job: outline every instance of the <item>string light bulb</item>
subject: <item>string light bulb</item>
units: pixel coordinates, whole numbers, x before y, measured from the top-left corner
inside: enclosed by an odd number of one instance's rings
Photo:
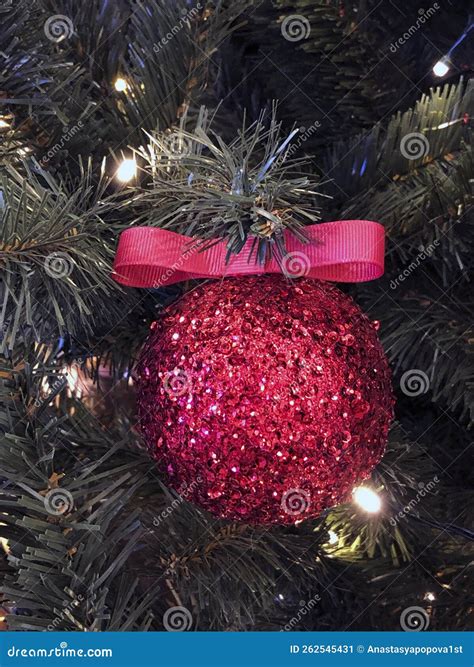
[[[115,80],[114,84],[115,90],[118,92],[124,92],[127,88],[127,83],[125,79],[121,77],[119,77]]]
[[[339,540],[338,536],[337,535],[333,530],[329,530],[328,532],[329,538],[329,544],[332,545],[337,545]]]
[[[433,67],[433,72],[435,76],[440,77],[444,77],[448,73],[450,69],[452,64],[451,57],[452,54],[464,40],[468,35],[470,31],[474,28],[474,23],[470,17],[470,22],[464,31],[451,47],[447,53],[441,59],[437,61]]]
[[[450,68],[450,60],[446,57],[444,57],[437,61],[433,67],[433,72],[435,76],[439,77],[443,77],[449,72]]]
[[[10,126],[8,122],[3,118],[0,118],[0,128],[6,128]]]
[[[10,554],[10,547],[8,539],[3,537],[0,537],[0,545],[6,555]],[[2,527],[3,526],[7,524],[1,523]]]
[[[356,487],[353,491],[353,496],[355,503],[361,507],[365,511],[369,513],[376,513],[380,511],[381,507],[381,500],[378,494],[371,489],[367,487],[359,486],[361,487]]]
[[[116,173],[116,176],[118,180],[124,183],[128,182],[133,179],[136,175],[137,171],[137,164],[135,159],[124,159],[120,165]]]
[[[433,592],[429,592],[425,594],[424,599],[431,602],[435,600],[436,598],[436,597]]]

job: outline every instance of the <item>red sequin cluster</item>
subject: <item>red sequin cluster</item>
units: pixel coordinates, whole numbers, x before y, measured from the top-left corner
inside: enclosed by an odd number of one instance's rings
[[[393,400],[388,363],[376,334],[376,328],[349,297],[328,283],[303,279],[292,282],[272,275],[210,282],[197,288],[169,308],[163,318],[152,326],[152,333],[144,348],[137,368],[139,424],[151,453],[167,476],[171,486],[191,501],[219,517],[258,524],[291,523],[320,514],[323,510],[347,499],[356,483],[366,478],[383,455],[393,411]]]

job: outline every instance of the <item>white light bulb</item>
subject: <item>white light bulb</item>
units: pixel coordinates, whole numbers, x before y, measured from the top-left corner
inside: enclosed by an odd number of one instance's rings
[[[127,88],[127,84],[126,80],[120,77],[119,77],[115,80],[114,84],[115,90],[118,92],[124,92]]]
[[[137,162],[133,159],[126,159],[122,161],[122,162],[116,173],[116,176],[118,180],[125,183],[131,180],[135,177],[137,170]]]
[[[381,500],[379,496],[374,491],[369,488],[360,486],[362,487],[357,487],[353,490],[353,494],[354,500],[359,506],[367,512],[371,513],[375,513],[381,510]]]
[[[76,366],[72,365],[62,371],[66,377],[68,388],[72,396],[77,395],[80,397],[79,378],[78,370]]]
[[[433,593],[429,592],[425,594],[424,599],[429,601],[433,601],[437,598],[436,597]]]
[[[329,537],[329,544],[333,545],[337,544],[339,539],[337,535],[334,531],[330,530],[328,531]]]
[[[9,123],[4,120],[5,119],[0,118],[0,128],[4,128],[9,127]]]
[[[0,539],[0,543],[1,547],[6,554],[8,554],[10,551],[10,547],[9,542],[7,538],[1,537]],[[1,525],[7,525],[2,523]]]
[[[433,71],[434,75],[438,77],[442,77],[446,75],[450,68],[447,60],[443,58],[443,59],[439,60],[433,67]]]

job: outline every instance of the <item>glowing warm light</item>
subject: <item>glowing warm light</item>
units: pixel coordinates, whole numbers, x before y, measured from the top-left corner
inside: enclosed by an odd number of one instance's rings
[[[334,531],[330,530],[328,531],[329,537],[329,544],[334,545],[338,543],[339,539],[337,535]]]
[[[118,92],[124,92],[127,88],[127,84],[126,80],[120,77],[119,77],[115,80],[114,84],[115,90]]]
[[[133,179],[136,175],[137,167],[137,162],[133,159],[124,159],[116,173],[116,176],[118,180],[125,183]]]
[[[74,365],[72,365],[62,371],[66,378],[66,379],[70,396],[74,396],[77,398],[81,398],[82,394],[82,389],[79,383],[79,377],[78,368]]]
[[[5,128],[9,127],[9,123],[2,118],[0,118],[0,128]]]
[[[0,537],[0,543],[1,547],[5,553],[5,554],[9,554],[10,550],[10,547],[8,539],[3,537]],[[1,524],[4,525],[6,524]]]
[[[374,491],[369,488],[360,486],[362,487],[357,487],[353,490],[353,494],[354,500],[359,506],[367,512],[371,513],[375,513],[381,510],[381,500],[379,496]]]
[[[433,67],[433,71],[434,75],[438,77],[442,77],[446,75],[450,68],[448,63],[446,59],[440,59]]]

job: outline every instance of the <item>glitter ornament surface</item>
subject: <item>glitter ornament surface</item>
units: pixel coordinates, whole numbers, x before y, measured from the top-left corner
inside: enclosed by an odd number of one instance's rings
[[[222,518],[258,524],[291,523],[317,516],[325,509],[347,500],[354,486],[367,477],[383,455],[394,407],[389,368],[374,326],[351,299],[330,283],[303,279],[289,283],[283,276],[269,275],[212,282],[202,285],[168,308],[162,320],[154,323],[137,368],[139,425],[150,452],[174,489],[186,490],[186,499]]]

